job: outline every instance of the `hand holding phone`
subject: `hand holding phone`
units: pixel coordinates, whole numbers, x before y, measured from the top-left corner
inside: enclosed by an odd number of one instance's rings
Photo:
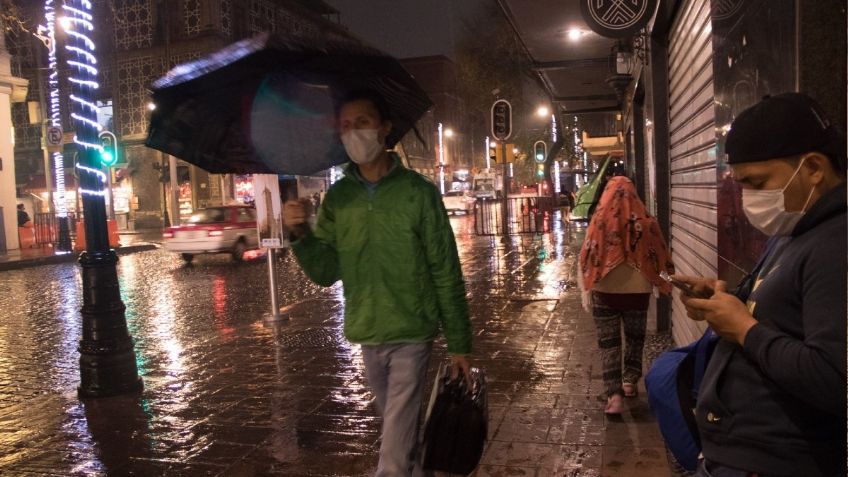
[[[696,288],[693,284],[672,278],[666,271],[661,271],[659,275],[661,279],[665,280],[677,288],[683,293],[688,296],[696,298],[707,299],[711,298],[715,291],[711,287],[704,285],[700,290],[696,290]]]

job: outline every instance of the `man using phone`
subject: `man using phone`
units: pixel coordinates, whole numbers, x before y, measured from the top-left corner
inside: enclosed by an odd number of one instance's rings
[[[844,136],[828,121],[818,105],[805,94],[789,93],[768,97],[740,114],[733,122],[725,146],[733,177],[742,187],[742,205],[749,222],[778,243],[760,267],[746,304],[727,291],[724,281],[683,276],[672,277],[693,287],[694,293],[709,293],[711,298],[697,298],[685,293],[681,296],[690,319],[706,321],[722,339],[716,347],[703,380],[696,411],[704,459],[696,475],[744,477],[800,476],[811,477],[845,475],[846,457],[846,261],[846,172]]]

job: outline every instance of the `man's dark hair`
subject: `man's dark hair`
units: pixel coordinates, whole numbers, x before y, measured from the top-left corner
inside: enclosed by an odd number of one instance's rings
[[[22,204],[17,204],[17,209],[19,210],[23,210],[24,208],[24,204],[20,203]]]
[[[378,113],[381,121],[391,120],[391,116],[388,104],[381,94],[371,89],[357,89],[349,92],[339,99],[335,108],[336,118],[339,114],[342,106],[349,103],[362,100],[369,101],[374,106]]]

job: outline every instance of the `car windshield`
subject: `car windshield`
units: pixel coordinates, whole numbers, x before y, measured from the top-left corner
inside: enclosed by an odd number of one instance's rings
[[[227,221],[226,209],[220,208],[210,208],[199,210],[189,218],[188,222],[192,224],[203,224],[223,222]]]

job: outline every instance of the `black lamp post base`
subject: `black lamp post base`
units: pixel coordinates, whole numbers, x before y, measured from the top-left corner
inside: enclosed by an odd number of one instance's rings
[[[77,392],[80,398],[110,396],[140,391],[143,387],[142,381],[138,374],[133,341],[128,332],[125,315],[125,307],[120,297],[116,266],[117,256],[112,249],[105,252],[84,252],[79,259],[82,269],[84,304],[82,308],[83,332],[79,345],[80,359],[80,385]]]
[[[78,397],[82,399],[114,396],[139,392],[143,390],[143,381],[137,374],[135,363],[131,366],[121,366],[99,367],[95,365],[86,370],[86,366],[93,363],[83,363],[81,357],[81,383],[78,389]],[[109,357],[110,365],[115,358]]]

